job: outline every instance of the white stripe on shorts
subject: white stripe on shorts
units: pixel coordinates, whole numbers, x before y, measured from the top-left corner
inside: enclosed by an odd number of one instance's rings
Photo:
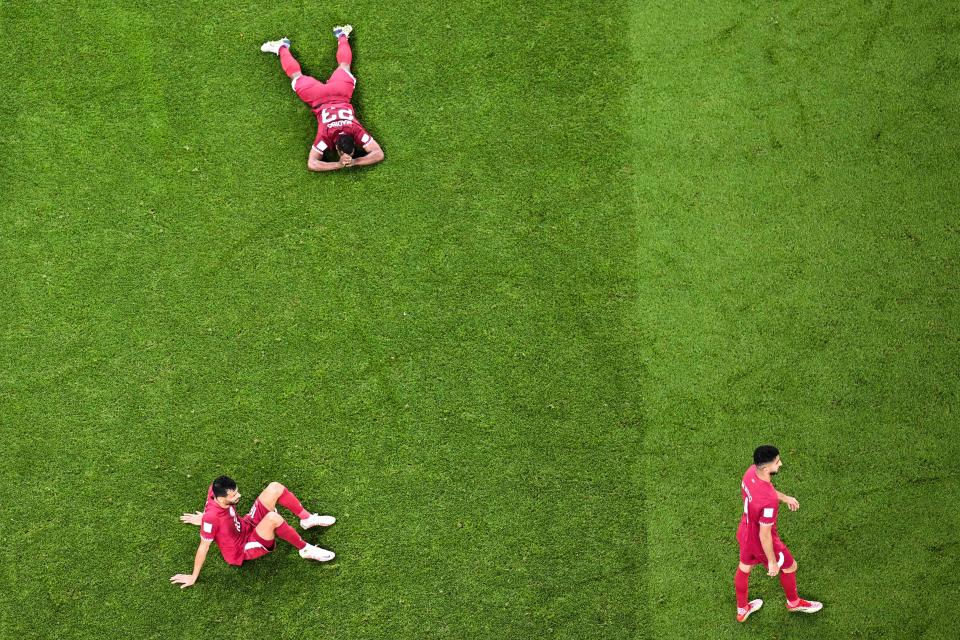
[[[266,547],[259,542],[255,541],[252,541],[245,544],[244,549],[245,552],[254,549],[260,548],[266,550]]]

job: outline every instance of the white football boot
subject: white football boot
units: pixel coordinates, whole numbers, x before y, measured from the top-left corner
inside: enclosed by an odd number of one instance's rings
[[[311,544],[307,544],[304,548],[298,551],[299,554],[303,559],[314,560],[321,562],[327,562],[335,558],[335,553]]]
[[[348,25],[338,26],[334,27],[333,33],[338,40],[342,36],[350,37],[353,29],[352,25]]]
[[[763,599],[756,599],[749,602],[745,610],[738,610],[736,618],[738,622],[744,622],[754,612],[763,606]]]
[[[301,528],[305,530],[317,526],[328,527],[332,525],[336,522],[336,518],[332,516],[313,513],[307,518],[299,520]]]
[[[261,47],[261,51],[279,55],[279,51],[281,47],[285,47],[289,48],[291,43],[288,38],[284,38],[274,41],[266,41]]]
[[[792,612],[815,613],[819,611],[823,608],[823,603],[816,601],[810,601],[801,599],[792,607],[788,602],[787,607],[788,611]]]

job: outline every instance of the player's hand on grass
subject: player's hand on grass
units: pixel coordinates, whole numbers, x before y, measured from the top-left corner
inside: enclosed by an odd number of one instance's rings
[[[203,512],[198,511],[193,513],[183,513],[180,518],[181,522],[194,525],[196,526],[200,526],[202,521]]]
[[[182,589],[186,588],[192,585],[196,582],[196,578],[191,574],[177,574],[172,576],[170,580],[172,584],[180,584]]]
[[[785,496],[783,502],[788,506],[791,511],[797,511],[800,507],[799,503],[796,498],[789,496]]]
[[[341,155],[340,160],[339,160],[342,167],[347,167],[352,165],[353,161],[352,157],[345,155]]]
[[[776,561],[777,560],[768,561],[768,576],[773,577],[777,576],[780,570],[780,567]]]

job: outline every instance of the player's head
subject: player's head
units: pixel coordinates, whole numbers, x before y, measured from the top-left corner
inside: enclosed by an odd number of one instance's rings
[[[215,498],[221,499],[223,503],[236,505],[240,499],[240,494],[237,490],[237,485],[234,480],[227,476],[220,476],[215,479],[212,484],[212,491]]]
[[[772,475],[776,474],[782,464],[779,451],[774,445],[761,445],[755,449],[753,456],[754,463],[758,469],[767,471]]]
[[[335,139],[335,146],[341,155],[346,155],[352,157],[354,156],[356,149],[356,145],[355,140],[351,134],[342,133]]]

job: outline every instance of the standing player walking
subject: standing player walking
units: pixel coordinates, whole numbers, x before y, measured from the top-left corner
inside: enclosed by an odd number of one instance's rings
[[[245,561],[256,559],[270,552],[275,547],[275,538],[279,537],[294,546],[302,558],[324,562],[334,559],[335,553],[306,543],[275,509],[277,504],[289,510],[300,519],[300,526],[304,529],[320,526],[331,526],[336,520],[333,516],[313,514],[304,509],[296,496],[280,483],[272,481],[255,501],[249,513],[241,518],[237,517],[235,508],[241,497],[236,482],[226,476],[220,476],[210,485],[204,512],[184,513],[180,518],[182,522],[200,527],[200,544],[196,554],[192,574],[178,574],[171,577],[171,582],[185,588],[194,584],[204,563],[211,543],[216,543],[224,559],[228,564],[239,566]]]
[[[778,449],[770,445],[762,445],[754,451],[754,463],[744,474],[741,485],[743,513],[737,534],[739,546],[739,565],[734,580],[737,604],[737,621],[743,622],[764,603],[760,598],[748,602],[749,574],[753,565],[762,564],[767,567],[767,575],[773,577],[778,575],[786,597],[788,611],[814,613],[822,609],[823,603],[801,599],[797,594],[796,577],[797,564],[786,545],[779,539],[776,522],[780,502],[784,503],[793,511],[800,509],[797,499],[779,492],[773,487],[772,476],[777,474],[782,465]]]
[[[284,72],[291,78],[291,84],[297,96],[311,108],[318,120],[318,132],[308,156],[308,168],[312,171],[330,171],[352,166],[372,165],[384,159],[384,154],[380,146],[355,118],[355,110],[351,103],[356,81],[350,70],[352,52],[348,39],[353,29],[350,25],[334,27],[333,32],[339,42],[336,57],[338,67],[325,83],[303,74],[300,65],[290,52],[290,40],[285,38],[275,41],[268,41],[261,46],[262,51],[277,54]],[[335,149],[340,156],[337,162],[323,162],[323,153],[329,149]],[[354,158],[358,146],[367,153],[361,157]]]

